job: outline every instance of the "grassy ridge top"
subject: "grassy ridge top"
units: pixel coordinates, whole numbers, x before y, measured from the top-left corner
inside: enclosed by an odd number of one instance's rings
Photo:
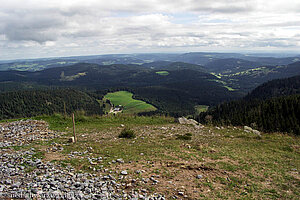
[[[115,106],[120,105],[122,105],[124,108],[124,113],[128,113],[129,114],[142,112],[155,111],[156,109],[154,106],[143,101],[134,99],[132,98],[133,94],[129,92],[125,91],[117,91],[119,92],[109,93],[106,96],[105,94],[105,98],[110,100]]]
[[[174,119],[160,116],[144,117],[125,115],[113,115],[97,117],[75,116],[78,143],[67,144],[67,140],[72,134],[72,119],[58,115],[35,118],[44,120],[49,123],[51,129],[67,131],[65,136],[47,141],[42,141],[18,148],[35,148],[37,154],[42,155],[41,159],[46,160],[52,159],[52,162],[64,166],[70,165],[80,172],[96,173],[93,169],[100,170],[97,174],[106,175],[107,171],[119,171],[126,170],[129,176],[117,182],[126,186],[129,182],[133,185],[127,190],[144,188],[151,193],[158,193],[165,194],[167,199],[170,199],[180,191],[187,195],[187,199],[299,199],[299,179],[300,157],[299,151],[300,139],[296,137],[278,133],[270,134],[263,134],[259,139],[255,134],[246,132],[242,129],[235,127],[218,127],[206,126],[201,129],[188,125],[182,125],[174,123]],[[132,129],[136,134],[136,138],[131,140],[117,138],[123,129],[121,124]],[[53,148],[53,142],[64,147],[63,151],[47,153],[46,148]],[[90,163],[88,158],[96,158],[100,156],[106,159],[94,165]],[[188,140],[178,139],[178,135],[184,136],[188,134],[192,137]],[[82,152],[81,156],[68,157],[71,152]],[[160,182],[153,186],[153,181],[143,182],[150,177]],[[119,158],[123,159],[124,163],[114,162]],[[83,153],[88,149],[93,149],[87,154]],[[131,183],[132,178],[136,179],[136,183]],[[136,170],[144,170],[139,175]],[[120,174],[116,172],[115,177]]]

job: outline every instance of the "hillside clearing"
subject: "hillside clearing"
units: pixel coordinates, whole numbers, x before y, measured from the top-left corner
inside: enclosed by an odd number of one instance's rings
[[[129,92],[125,91],[117,91],[119,92],[109,93],[106,96],[105,94],[105,99],[109,99],[111,103],[115,106],[122,105],[124,108],[123,113],[131,114],[134,113],[145,112],[154,111],[157,109],[153,106],[143,101],[134,99],[132,98],[133,94]]]

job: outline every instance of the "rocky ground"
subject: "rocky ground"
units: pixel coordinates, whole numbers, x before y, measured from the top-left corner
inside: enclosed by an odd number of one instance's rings
[[[64,167],[39,158],[35,149],[36,148],[24,149],[24,146],[28,145],[32,142],[42,140],[47,141],[63,134],[49,130],[46,123],[42,121],[31,120],[21,121],[0,124],[0,158],[1,162],[0,167],[0,199],[20,199],[24,198],[29,199],[165,199],[162,195],[156,194],[148,195],[147,190],[135,191],[136,190],[127,191],[123,190],[124,186],[119,183],[128,174],[126,170],[121,171],[118,177],[106,170],[105,176],[100,173],[76,173],[74,169],[70,166]],[[47,151],[58,151],[63,149],[63,147],[54,147]],[[73,152],[68,156],[73,157],[81,153]],[[18,150],[17,146],[23,146]],[[123,162],[121,159],[115,162]],[[91,159],[90,162],[96,161]],[[96,158],[101,160],[103,158]]]
[[[299,199],[300,187],[300,137],[279,133],[260,133],[248,127],[229,127],[203,126],[192,120],[181,118],[176,122],[172,119],[161,117],[110,116],[77,118],[76,130],[77,134],[77,143],[68,143],[73,131],[71,118],[51,116],[42,119],[50,123],[51,130],[45,121],[29,120],[18,121],[7,123],[0,123],[0,199],[172,199]],[[131,139],[117,137],[127,127],[135,133],[136,137]]]

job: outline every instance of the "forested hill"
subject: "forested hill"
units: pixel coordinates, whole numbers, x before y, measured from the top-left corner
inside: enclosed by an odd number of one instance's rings
[[[299,85],[300,76],[290,78],[271,81],[260,86],[247,96],[241,100],[224,103],[217,106],[198,116],[197,120],[203,123],[211,123],[221,125],[236,125],[238,126],[247,125],[260,130],[268,132],[280,131],[283,132],[288,132],[300,135],[300,83]],[[288,96],[282,96],[284,95],[290,95]]]
[[[0,119],[18,118],[25,117],[30,117],[40,115],[50,115],[54,113],[65,113],[69,114],[75,111],[83,111],[87,114],[103,114],[102,109],[98,103],[95,98],[83,92],[78,91],[71,89],[59,89],[55,90],[42,90],[24,91],[12,92],[0,93]]]
[[[300,93],[300,76],[294,76],[294,77],[283,79],[278,79],[267,82],[261,85],[256,88],[248,95],[244,98],[248,99],[254,99],[256,98],[261,99],[265,99],[273,97],[285,96],[289,95],[298,94]]]
[[[239,98],[242,94],[237,91],[230,90],[225,83],[221,81],[215,76],[209,73],[203,72],[204,68],[198,65],[176,62],[168,65],[154,68],[136,65],[107,65],[103,66],[95,64],[83,63],[78,63],[71,66],[57,67],[35,72],[4,71],[0,72],[0,88],[6,91],[15,87],[19,88],[28,87],[65,87],[77,89],[85,91],[96,91],[111,90],[115,91],[120,90],[127,90],[133,93],[135,97],[141,100],[146,101],[165,113],[175,115],[182,115],[193,114],[195,105],[216,105],[221,102]]]

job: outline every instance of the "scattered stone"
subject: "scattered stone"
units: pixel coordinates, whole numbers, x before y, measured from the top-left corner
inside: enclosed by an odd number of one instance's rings
[[[70,137],[68,141],[70,143],[75,143],[75,138],[74,137]]]
[[[38,192],[39,191],[35,188],[31,189],[31,191],[33,194],[37,194]]]
[[[200,124],[200,123],[193,119],[188,119],[184,117],[180,117],[179,116],[178,121],[180,124],[192,125],[196,128],[203,128],[204,126]]]
[[[123,171],[121,171],[121,175],[127,175],[129,173],[125,170]]]
[[[158,183],[160,182],[152,177],[150,177],[150,180],[154,182],[154,183]]]
[[[252,128],[248,126],[244,126],[244,131],[250,133],[251,132],[255,134],[259,137],[261,137],[261,135],[260,131],[253,129]]]
[[[251,131],[259,137],[261,137],[261,135],[260,131],[256,130]]]
[[[116,162],[120,163],[124,163],[124,160],[122,159],[117,159]]]
[[[183,196],[184,196],[184,192],[179,191],[178,194],[178,195]]]
[[[202,179],[203,177],[203,175],[197,175],[196,178],[198,179]]]
[[[244,131],[247,132],[252,132],[254,130],[252,128],[248,126],[244,126]]]

